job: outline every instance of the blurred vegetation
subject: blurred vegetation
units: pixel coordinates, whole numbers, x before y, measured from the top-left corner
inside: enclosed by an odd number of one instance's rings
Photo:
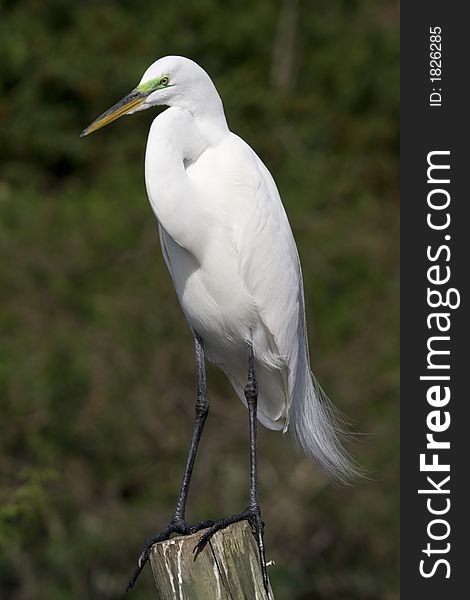
[[[181,2],[34,0],[0,0],[0,301],[0,597],[13,600],[120,599],[144,538],[165,526],[174,506],[192,425],[194,394],[193,344],[160,255],[156,226],[146,199],[143,177],[143,154],[152,111],[125,118],[85,140],[77,137],[85,125],[135,86],[147,66],[162,54],[183,54],[201,63],[211,75],[223,97],[229,125],[255,148],[275,176],[291,221],[303,263],[313,367],[332,399],[365,435],[352,445],[355,456],[373,473],[372,481],[338,489],[290,449],[281,436],[263,429],[260,433],[261,488],[269,559],[276,560],[271,575],[277,600],[344,599],[396,599],[397,591],[398,519],[398,65],[398,2],[394,0],[258,0],[204,0]],[[246,412],[221,373],[209,367],[211,412],[193,480],[189,517],[194,520],[230,514],[245,505],[248,477]],[[153,597],[151,574],[146,571],[132,596],[136,600]]]

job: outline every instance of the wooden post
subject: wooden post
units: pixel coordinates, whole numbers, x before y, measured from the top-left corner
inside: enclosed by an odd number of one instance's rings
[[[159,600],[267,600],[262,579],[257,546],[248,522],[244,521],[232,525],[216,533],[207,544],[203,551],[195,558],[193,550],[203,531],[192,535],[173,538],[156,544],[151,549],[150,560]],[[271,590],[269,600],[274,600]]]

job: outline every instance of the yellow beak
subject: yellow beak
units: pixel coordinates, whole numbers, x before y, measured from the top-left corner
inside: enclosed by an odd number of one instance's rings
[[[83,137],[99,129],[117,119],[123,115],[136,108],[143,103],[145,99],[149,94],[149,92],[145,92],[135,89],[117,103],[110,108],[96,119],[87,127],[83,131],[79,137]]]

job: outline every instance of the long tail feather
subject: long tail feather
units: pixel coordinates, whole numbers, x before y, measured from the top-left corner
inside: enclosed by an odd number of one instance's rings
[[[340,483],[349,483],[353,480],[364,475],[363,469],[357,465],[344,448],[341,441],[347,434],[341,426],[339,417],[337,412],[310,371],[306,369],[303,381],[297,381],[293,391],[293,398],[289,413],[289,422],[287,433],[294,446],[315,463],[333,479]]]

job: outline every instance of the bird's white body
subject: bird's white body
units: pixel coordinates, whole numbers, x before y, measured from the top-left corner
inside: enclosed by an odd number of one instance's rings
[[[287,431],[302,450],[336,479],[345,480],[355,473],[355,468],[340,444],[332,408],[310,371],[301,269],[294,238],[275,183],[262,161],[245,142],[229,130],[219,94],[207,73],[193,61],[182,57],[169,56],[158,60],[148,68],[137,88],[92,123],[81,135],[86,135],[123,114],[129,114],[158,104],[171,107],[155,119],[150,129],[145,160],[145,179],[150,202],[158,221],[163,254],[188,323],[203,343],[206,356],[225,372],[242,401],[246,403],[244,391],[248,375],[248,346],[253,348],[258,389],[258,420],[268,428]]]
[[[275,185],[265,166],[246,143],[228,130],[212,146],[203,137],[193,116],[180,108],[170,108],[155,119],[150,130],[145,161],[147,190],[151,204],[159,223],[162,250],[182,308],[191,327],[203,340],[208,359],[223,368],[243,402],[247,375],[246,345],[252,338],[256,362],[255,367],[259,387],[258,416],[261,423],[272,429],[287,429],[290,403],[299,370],[299,360],[303,369],[308,365],[304,325],[304,314],[300,266],[292,233]],[[184,151],[167,138],[168,131],[176,136],[179,131],[188,133],[195,142],[194,147]]]

